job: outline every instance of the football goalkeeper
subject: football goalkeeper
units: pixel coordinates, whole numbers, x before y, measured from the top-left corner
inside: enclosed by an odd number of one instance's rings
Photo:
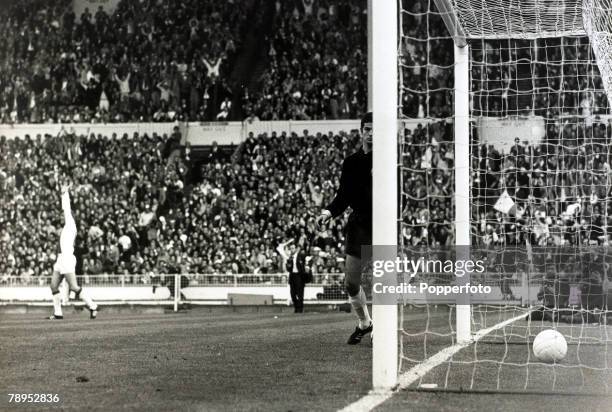
[[[65,277],[71,291],[74,291],[77,299],[82,299],[86,304],[90,312],[90,318],[95,319],[97,315],[97,306],[81,287],[77,283],[75,270],[76,264],[76,259],[74,255],[74,243],[76,238],[77,230],[76,224],[72,215],[69,192],[70,186],[65,184],[61,189],[61,204],[64,216],[64,226],[61,231],[60,238],[60,251],[53,269],[53,273],[51,281],[51,288],[53,299],[53,304],[54,310],[53,315],[48,319],[55,320],[63,319],[59,286],[63,278]]]
[[[371,245],[372,237],[372,129],[373,116],[371,112],[368,112],[361,121],[362,149],[344,159],[340,180],[340,184],[335,197],[317,219],[317,223],[320,228],[332,218],[339,217],[349,206],[352,210],[345,229],[346,236],[345,245],[346,258],[345,267],[345,287],[349,297],[349,301],[359,320],[359,324],[349,338],[347,343],[352,345],[360,343],[363,337],[372,332],[373,328],[366,301],[366,296],[361,284],[362,269],[361,252],[362,246]]]

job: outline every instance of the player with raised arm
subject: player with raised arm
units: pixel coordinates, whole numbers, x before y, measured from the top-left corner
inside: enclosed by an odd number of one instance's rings
[[[59,286],[61,281],[65,277],[71,291],[74,291],[77,299],[79,298],[85,302],[90,312],[90,318],[95,319],[97,315],[97,306],[81,287],[78,285],[76,277],[76,259],[74,255],[74,244],[77,233],[77,229],[75,221],[72,215],[69,191],[71,185],[63,185],[61,188],[61,202],[64,218],[64,225],[61,231],[60,238],[60,251],[53,269],[53,273],[51,281],[51,289],[53,297],[54,314],[48,319],[55,320],[63,319]]]
[[[344,159],[340,180],[340,184],[335,197],[332,201],[321,213],[317,220],[317,225],[321,228],[331,219],[340,216],[349,206],[352,210],[345,229],[346,238],[345,243],[346,260],[345,265],[345,287],[349,297],[349,301],[359,320],[359,324],[349,338],[347,343],[352,345],[360,343],[362,338],[372,332],[373,327],[367,306],[365,291],[361,288],[362,265],[362,246],[371,245],[372,239],[372,127],[373,118],[372,113],[368,112],[361,121],[362,149]]]

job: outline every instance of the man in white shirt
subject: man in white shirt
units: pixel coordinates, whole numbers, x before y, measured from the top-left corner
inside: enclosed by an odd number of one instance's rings
[[[51,286],[54,310],[53,315],[48,319],[55,320],[59,320],[63,319],[59,286],[63,278],[65,278],[71,291],[74,291],[77,299],[82,299],[86,304],[90,312],[91,319],[95,319],[97,315],[97,305],[77,283],[76,274],[76,259],[74,255],[74,244],[77,233],[77,229],[75,221],[72,215],[69,192],[70,186],[66,185],[61,187],[61,204],[64,216],[64,226],[61,231],[60,238],[60,252],[54,265]]]

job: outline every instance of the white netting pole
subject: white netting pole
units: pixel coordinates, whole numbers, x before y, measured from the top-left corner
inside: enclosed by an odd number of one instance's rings
[[[455,245],[457,245],[457,259],[461,258],[460,254],[466,253],[470,244],[470,149],[469,98],[469,45],[462,47],[454,45],[455,61],[455,82],[454,109],[455,115],[454,119],[455,163],[455,228],[456,234]],[[471,340],[471,306],[467,304],[456,304],[456,317],[457,339],[459,343]],[[468,255],[463,259],[469,259]]]
[[[372,187],[373,205],[373,259],[377,259],[383,244],[385,254],[396,254],[397,244],[397,211],[398,207],[397,178],[397,135],[398,85],[397,34],[398,8],[395,0],[376,1],[372,6],[372,47],[372,79],[373,129],[373,183]],[[389,390],[396,385],[398,377],[398,305],[393,302],[383,302],[372,306],[374,328],[373,333],[373,386],[375,390]],[[388,273],[384,277],[393,280],[394,273]]]
[[[583,19],[585,31],[589,37],[597,62],[605,90],[611,107],[612,107],[612,0],[583,0]]]

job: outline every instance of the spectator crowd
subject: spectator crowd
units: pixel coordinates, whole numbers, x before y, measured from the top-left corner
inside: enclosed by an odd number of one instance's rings
[[[0,30],[5,37],[0,47],[0,123],[175,121],[235,120],[238,114],[249,120],[304,120],[358,118],[366,111],[367,83],[367,12],[364,0],[277,0],[271,8],[271,28],[260,27],[269,21],[262,17],[266,8],[254,0],[233,0],[225,2],[185,0],[175,3],[168,0],[121,0],[111,14],[102,7],[75,15],[70,0],[36,0],[12,2],[0,12]],[[488,116],[533,114],[551,117],[559,115],[594,115],[607,112],[609,107],[592,49],[586,37],[527,40],[491,40],[471,42],[473,114]],[[453,80],[453,43],[433,3],[421,0],[403,3],[400,55],[401,75],[401,106],[405,116],[414,118],[443,118],[451,116]],[[263,40],[263,74],[252,72],[251,89],[230,79],[248,35],[260,31],[268,33]],[[234,96],[240,89],[241,109],[232,108]]]
[[[228,81],[230,70],[245,34],[248,13],[254,0],[211,1],[187,0],[176,2],[165,0],[120,0],[112,14],[107,14],[101,5],[96,11],[87,9],[79,16],[75,15],[70,0],[35,0],[10,2],[0,12],[0,31],[3,35],[0,51],[0,123],[43,123],[213,120],[218,111],[219,105],[230,92]]]
[[[479,223],[476,232],[485,244],[508,244],[549,246],[594,245],[608,244],[612,228],[611,175],[612,154],[609,149],[612,127],[604,122],[589,123],[583,119],[574,123],[549,122],[544,142],[536,145],[530,145],[516,137],[515,143],[507,153],[501,152],[491,145],[474,146],[472,151],[475,210],[474,220]],[[516,211],[509,217],[493,207],[503,191],[507,191],[516,204]]]
[[[540,144],[524,143],[525,136],[517,136],[515,145],[506,152],[489,144],[480,143],[477,128],[472,129],[472,244],[567,245],[604,244],[612,226],[609,182],[611,159],[608,147],[611,142],[610,125],[597,116],[609,113],[609,105],[594,54],[586,37],[496,40],[475,40],[471,42],[471,112],[474,117],[541,116],[545,123],[545,137]],[[453,181],[452,125],[444,119],[452,117],[454,77],[453,43],[433,2],[417,1],[405,5],[402,17],[404,34],[400,50],[402,111],[407,118],[420,120],[424,124],[406,133],[403,163],[404,171],[403,191],[409,200],[404,210],[403,231],[406,243],[414,245],[452,245]],[[506,215],[493,207],[505,191],[516,205],[519,214]]]
[[[0,250],[7,259],[1,263],[0,273],[31,277],[50,273],[57,250],[58,232],[62,224],[56,174],[73,182],[73,204],[79,228],[78,248],[83,274],[121,273],[149,278],[157,273],[198,273],[211,274],[272,273],[285,271],[275,250],[280,243],[292,238],[311,255],[310,267],[314,273],[340,273],[342,269],[343,219],[335,220],[324,232],[316,231],[314,220],[319,210],[332,198],[338,181],[342,159],[359,147],[358,133],[288,135],[275,133],[249,136],[230,157],[213,150],[205,161],[194,161],[190,146],[182,147],[177,127],[172,135],[75,135],[67,132],[62,136],[51,135],[0,140],[3,161],[0,173],[0,190],[3,208],[0,214]],[[605,244],[612,222],[612,205],[610,199],[610,128],[604,124],[562,126],[549,124],[546,140],[537,146],[516,141],[507,153],[485,144],[472,144],[473,245],[564,245]],[[403,186],[402,236],[406,245],[448,246],[454,244],[453,223],[454,158],[452,140],[453,124],[442,121],[405,130],[403,158]],[[515,213],[505,213],[493,207],[505,190],[517,205]]]
[[[261,90],[251,94],[246,93],[243,97],[243,111],[247,117],[263,120],[283,120],[287,119],[306,120],[359,118],[364,113],[367,94],[367,18],[365,1],[356,0],[331,1],[327,0],[306,0],[283,2],[277,0],[274,28],[269,43],[269,66],[261,80]]]
[[[276,246],[292,238],[309,255],[309,268],[316,274],[336,274],[343,271],[343,219],[337,219],[321,232],[315,229],[314,218],[336,191],[342,159],[359,148],[357,132],[249,135],[230,157],[214,149],[204,162],[197,159],[189,145],[182,146],[178,127],[169,135],[126,135],[120,130],[110,135],[78,135],[66,130],[59,135],[0,137],[0,257],[0,275],[28,278],[51,274],[62,223],[57,177],[72,180],[74,213],[80,231],[77,241],[78,271],[84,275],[123,274],[135,282],[149,283],[159,273],[236,274],[285,272]],[[253,1],[120,1],[112,16],[101,9],[75,16],[67,0],[15,2],[0,12],[0,28],[6,39],[0,45],[0,123],[208,120],[230,118],[229,70],[243,42]],[[539,115],[545,119],[545,138],[538,144],[524,143],[520,135],[508,151],[480,142],[476,130],[471,140],[472,192],[472,245],[607,245],[612,222],[610,195],[611,127],[596,117],[609,110],[589,45],[580,38],[481,42],[473,47],[472,68],[473,113],[477,116]],[[242,95],[243,114],[263,120],[358,118],[365,110],[366,83],[365,4],[356,0],[275,2],[273,30],[267,41],[269,66],[261,79],[261,89]],[[427,1],[416,1],[404,8],[401,53],[403,114],[421,123],[406,129],[402,146],[402,240],[409,246],[446,246],[454,244],[453,224],[454,160],[452,113],[453,65],[452,43],[439,16],[427,9]],[[495,205],[505,192],[515,205],[513,212],[503,212]]]
[[[12,2],[0,12],[0,30],[5,36],[0,48],[0,123],[40,123],[225,120],[231,117],[232,92],[237,86],[230,78],[248,34],[264,29],[251,26],[264,24],[260,14],[265,7],[254,0],[233,0],[225,2],[186,0],[176,3],[166,0],[120,0],[112,13],[107,13],[102,6],[76,16],[70,0],[36,0]],[[269,52],[263,57],[266,70],[251,94],[245,89],[242,111],[245,117],[263,119],[334,119],[359,117],[365,110],[367,76],[366,29],[365,3],[361,1],[295,0],[275,3],[272,30],[261,47]]]
[[[591,122],[575,119],[575,122],[550,121],[546,128],[546,136],[540,144],[530,144],[518,137],[508,151],[490,144],[480,144],[475,133],[471,146],[471,164],[472,244],[482,246],[505,246],[510,245],[559,246],[600,245],[608,244],[612,230],[612,153],[609,148],[612,138],[612,126],[605,122]],[[454,212],[454,159],[452,138],[453,134],[452,124],[440,121],[406,131],[403,154],[403,194],[406,198],[403,216],[403,234],[405,244],[415,246],[449,246],[454,244],[452,225]],[[505,191],[516,208],[511,211],[497,204]]]
[[[474,44],[472,50],[472,89],[474,93],[474,115],[481,116],[535,115],[550,118],[581,115],[588,118],[609,112],[609,104],[595,56],[587,37],[564,37],[551,39],[488,41]]]
[[[579,37],[544,38],[535,39],[471,40],[470,45],[472,112],[474,116],[495,116],[538,115],[550,119],[560,116],[577,116],[594,117],[599,114],[609,113],[609,101],[605,92],[596,59],[587,36]],[[443,118],[451,116],[454,81],[454,65],[453,44],[440,15],[433,3],[420,0],[406,4],[402,15],[403,33],[400,51],[402,108],[404,115],[410,118]]]
[[[322,232],[315,230],[315,218],[325,202],[330,201],[338,181],[342,159],[357,148],[359,137],[356,132],[324,135],[311,135],[305,130],[303,136],[279,134],[250,136],[230,158],[215,150],[203,161],[195,161],[190,146],[180,147],[180,133],[176,127],[172,135],[78,135],[68,132],[63,135],[0,139],[0,151],[3,161],[0,170],[0,196],[3,206],[0,216],[0,253],[7,258],[0,261],[0,274],[22,276],[24,280],[51,273],[58,250],[59,232],[63,224],[57,184],[71,180],[73,209],[79,232],[76,249],[79,263],[78,271],[84,275],[123,274],[135,282],[150,282],[158,273],[201,273],[205,274],[274,273],[285,272],[276,250],[278,244],[292,238],[309,253],[309,268],[315,273],[341,273],[343,266],[343,220],[339,219]]]

